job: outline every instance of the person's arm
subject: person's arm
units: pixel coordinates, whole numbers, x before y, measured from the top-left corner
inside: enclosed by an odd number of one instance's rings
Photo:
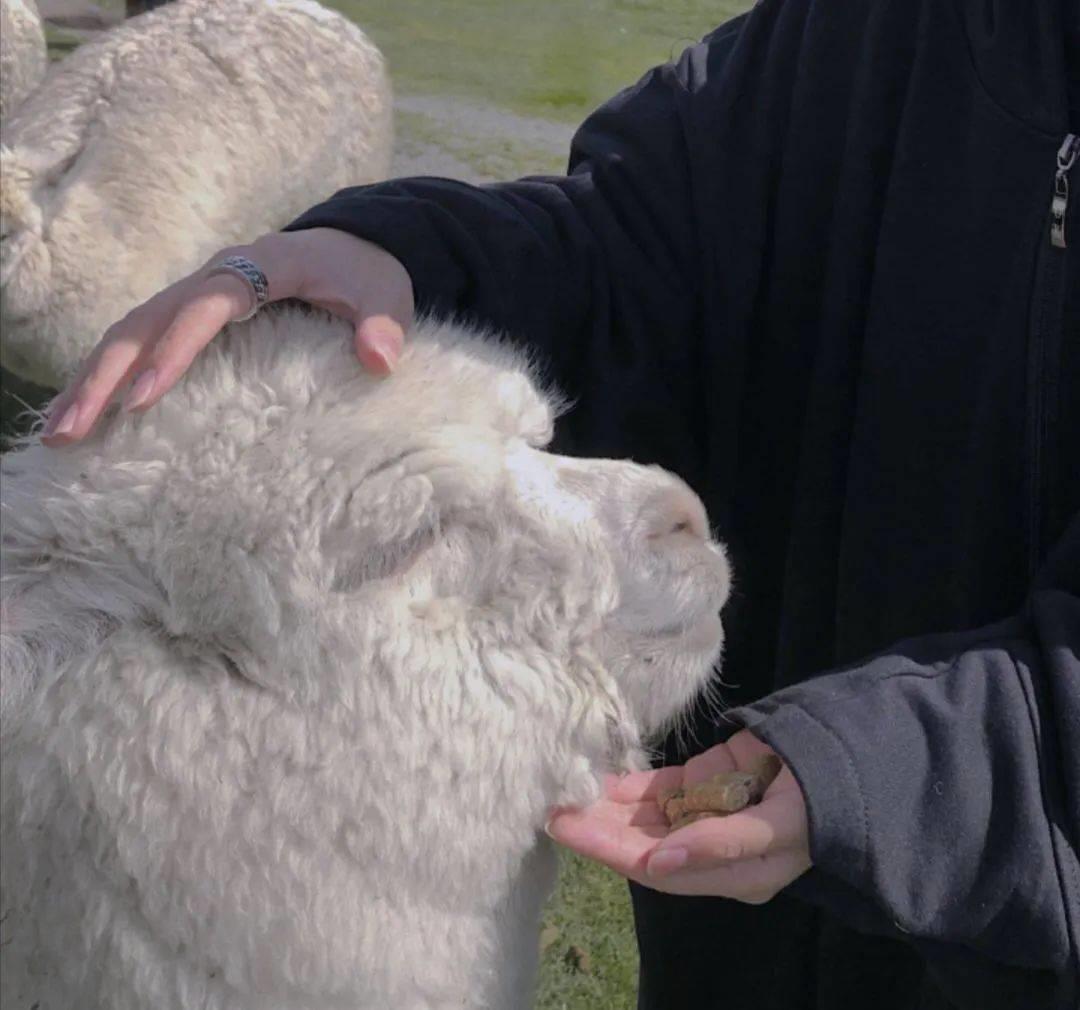
[[[727,713],[733,736],[685,764],[608,781],[605,799],[584,810],[556,811],[547,829],[556,840],[644,885],[674,894],[723,896],[753,903],[767,901],[782,889],[816,903],[856,929],[904,939],[918,949],[958,1007],[1075,1010],[1080,988],[1080,515],[1034,585],[1023,614],[983,630],[910,640],[849,668],[821,676]],[[757,756],[772,749],[786,765],[759,805],[670,832],[657,800],[661,791],[705,780],[717,772],[748,768]]]
[[[287,231],[319,226],[342,230],[384,248],[404,265],[412,280],[418,313],[463,315],[523,339],[543,353],[572,395],[615,370],[644,372],[665,358],[670,369],[690,365],[687,336],[696,329],[703,264],[695,208],[693,105],[705,77],[718,72],[738,34],[740,18],[707,42],[688,50],[678,62],[657,68],[592,114],[574,136],[568,174],[478,187],[440,178],[409,178],[343,190],[289,225]]]
[[[658,68],[594,113],[575,135],[568,175],[480,187],[438,178],[403,179],[342,191],[279,232],[215,255],[205,267],[154,296],[111,327],[64,392],[53,401],[43,436],[49,445],[63,445],[84,438],[121,387],[131,383],[124,408],[145,411],[176,383],[207,342],[252,304],[250,287],[235,277],[210,270],[228,254],[249,258],[266,275],[270,301],[294,297],[342,316],[354,325],[357,356],[376,373],[391,370],[416,311],[465,317],[528,342],[565,394],[584,403],[590,396],[626,406],[665,387],[669,404],[685,404],[684,384],[695,372],[703,269],[696,206],[710,180],[704,177],[693,119],[704,117],[745,18],[740,17],[685,53],[677,63]],[[609,426],[618,431],[622,417],[605,415]]]
[[[734,724],[748,729],[782,756],[803,790],[809,822],[810,854],[816,868],[794,885],[795,892],[826,906],[856,926],[905,936],[923,952],[943,987],[972,1005],[1073,1008],[1080,997],[1080,520],[1078,516],[1036,584],[1025,612],[996,626],[971,633],[911,640],[853,668],[816,678],[729,713]],[[979,1004],[978,993],[992,994],[995,1002]]]

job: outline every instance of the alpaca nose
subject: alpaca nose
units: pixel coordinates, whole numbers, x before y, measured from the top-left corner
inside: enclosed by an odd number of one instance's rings
[[[731,569],[724,546],[712,539],[705,507],[700,498],[677,476],[656,468],[653,473],[659,480],[643,503],[638,522],[645,535],[649,555],[655,560],[664,559],[663,563],[680,578],[687,578],[700,607],[715,612],[724,606],[731,590]]]
[[[692,538],[701,541],[709,540],[709,526],[705,508],[700,498],[678,478],[665,474],[663,485],[646,500],[643,515],[647,540],[659,545],[668,540]]]

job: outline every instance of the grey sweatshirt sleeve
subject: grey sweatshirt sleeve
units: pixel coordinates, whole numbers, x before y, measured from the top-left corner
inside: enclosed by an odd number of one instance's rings
[[[735,724],[748,728],[783,756],[802,786],[808,809],[814,870],[794,886],[795,893],[828,907],[858,929],[904,937],[920,949],[945,989],[962,998],[962,1005],[1000,1005],[1004,990],[1015,989],[1015,1006],[1073,1010],[1080,1004],[1080,530],[1078,516],[1033,589],[1026,611],[1000,624],[968,633],[910,640],[856,666],[813,679],[729,713]]]

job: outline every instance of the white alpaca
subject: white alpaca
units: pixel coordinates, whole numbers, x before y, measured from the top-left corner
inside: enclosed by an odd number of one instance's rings
[[[13,111],[39,83],[44,76],[47,64],[46,44],[42,24],[34,0],[0,0],[0,119],[3,119]]]
[[[222,246],[242,242],[279,227],[340,187],[382,179],[388,170],[393,140],[390,84],[381,55],[359,28],[311,0],[178,0],[113,28],[68,56],[5,124],[0,160],[0,321],[4,330],[0,364],[41,386],[61,386],[111,323],[169,283],[194,270]]]
[[[571,459],[544,452],[555,413],[515,351],[444,324],[420,323],[392,377],[371,378],[353,360],[348,325],[291,307],[230,328],[164,400],[142,418],[116,416],[88,442],[56,452],[31,442],[2,460],[4,719],[2,741],[3,1007],[51,1010],[521,1010],[531,1004],[541,906],[553,880],[554,856],[541,829],[551,805],[591,801],[602,773],[641,765],[640,741],[672,720],[703,685],[719,654],[729,570],[696,496],[672,474],[625,461]]]

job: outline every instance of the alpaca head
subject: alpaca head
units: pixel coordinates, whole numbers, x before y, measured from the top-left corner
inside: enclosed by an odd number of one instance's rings
[[[4,145],[0,145],[0,242],[4,243],[3,248],[5,259],[13,259],[18,250],[17,239],[25,232],[40,232],[42,228],[41,212],[34,199],[35,176],[32,170],[16,152]],[[16,243],[9,248],[9,241]]]
[[[23,353],[20,327],[23,319],[49,299],[52,268],[51,256],[43,237],[43,215],[36,196],[37,175],[18,154],[7,147],[0,145],[0,318],[5,328],[5,339],[0,345],[0,362],[16,373],[42,381]]]
[[[113,418],[87,443],[56,452],[32,444],[5,459],[3,484],[7,702],[28,693],[41,673],[86,650],[118,623],[138,619],[156,623],[175,639],[217,651],[244,677],[297,697],[319,695],[355,669],[349,655],[373,639],[433,644],[440,634],[483,640],[485,650],[527,643],[605,695],[608,718],[636,733],[656,731],[700,689],[719,653],[722,636],[718,614],[730,587],[723,549],[711,541],[702,503],[681,481],[660,469],[622,461],[574,459],[545,452],[558,405],[538,390],[521,355],[448,325],[421,323],[393,377],[366,376],[351,357],[345,325],[294,309],[266,314],[226,336],[203,355],[181,385],[143,418]],[[544,693],[543,672],[526,689]]]

